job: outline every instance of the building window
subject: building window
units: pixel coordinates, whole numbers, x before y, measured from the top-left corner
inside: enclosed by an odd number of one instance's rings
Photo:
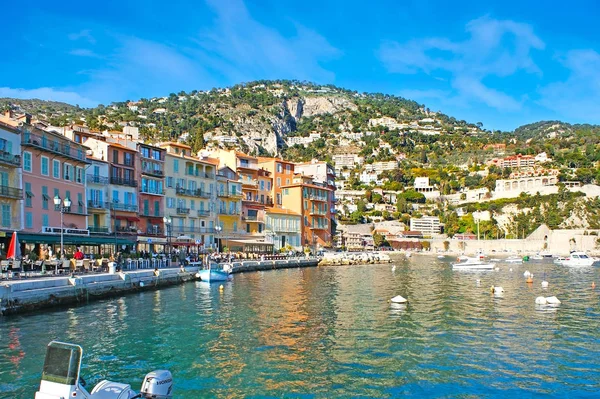
[[[172,188],[173,186],[173,177],[170,177],[170,176],[166,178],[166,187]]]
[[[277,204],[280,205],[282,204],[281,194],[279,193],[277,193],[277,198],[276,196],[277,202]]]
[[[167,199],[167,208],[171,209],[175,208],[175,198],[169,197]]]
[[[291,165],[286,165],[286,174],[291,174]]]
[[[277,186],[277,187],[281,187],[281,178],[279,177],[278,176],[276,180]]]
[[[271,191],[271,187],[272,185],[271,181],[267,181],[267,191]]]
[[[179,171],[179,160],[175,159],[173,161],[173,169],[174,173],[178,173]]]
[[[59,160],[53,160],[52,164],[53,166],[53,178],[58,179],[60,179],[60,165],[61,165]]]
[[[44,226],[48,226],[49,224],[49,215],[47,214],[42,214],[42,225]]]
[[[25,206],[28,207],[32,207],[32,199],[34,195],[33,194],[31,190],[31,183],[26,182],[25,185]]]
[[[32,229],[33,227],[33,213],[29,212],[26,212],[25,217],[25,227],[28,229]]]
[[[282,165],[279,163],[278,162],[276,166],[277,172],[278,173],[282,173]]]
[[[48,192],[48,187],[46,186],[42,186],[42,208],[46,210],[49,209],[48,206],[50,198],[49,199]]]
[[[237,222],[233,222],[233,231],[236,232],[237,232],[238,228],[237,227]]]
[[[81,167],[77,167],[76,170],[76,182],[79,183],[84,183],[84,179],[83,170]]]
[[[118,163],[118,160],[119,156],[118,158],[119,153],[118,150],[114,149],[113,150],[113,163]]]
[[[11,208],[10,204],[2,204],[2,212],[1,216],[2,218],[1,222],[3,227],[7,228],[11,227]]]
[[[154,216],[158,217],[159,215],[160,217],[160,203],[159,201],[155,201],[154,204]]]
[[[41,159],[41,174],[44,176],[49,176],[49,158],[44,156],[42,156]]]
[[[30,152],[23,152],[23,170],[27,172],[32,172],[32,156]]]
[[[64,180],[68,180],[71,181],[74,179],[73,172],[73,166],[67,163],[65,163],[63,167],[64,177],[63,175]]]

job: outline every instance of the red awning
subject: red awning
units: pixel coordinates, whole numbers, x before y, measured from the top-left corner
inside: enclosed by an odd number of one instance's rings
[[[140,220],[139,218],[135,217],[127,217],[127,220],[131,222],[139,222]]]

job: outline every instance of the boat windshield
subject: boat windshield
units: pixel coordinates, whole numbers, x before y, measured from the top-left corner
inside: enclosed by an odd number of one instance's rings
[[[45,359],[42,376],[42,380],[68,385],[76,385],[82,353],[81,347],[69,344],[56,342],[51,342],[48,346]]]
[[[582,254],[578,256],[582,259],[586,259],[589,258],[586,254]]]

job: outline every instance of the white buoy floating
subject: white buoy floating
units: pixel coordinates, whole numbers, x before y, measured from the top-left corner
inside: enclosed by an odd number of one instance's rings
[[[525,276],[523,277],[532,277],[532,274],[527,270],[526,270],[523,275]]]
[[[510,267],[509,272],[512,272],[514,270],[511,268]]]
[[[494,294],[503,294],[505,292],[503,288],[504,287],[496,286],[491,286],[490,291]]]
[[[406,303],[408,302],[406,298],[405,298],[400,295],[398,295],[394,297],[389,300],[393,303],[401,304]]]
[[[481,282],[481,280],[479,279],[476,280],[476,285],[479,286]]]
[[[548,288],[549,284],[547,281],[542,281],[541,285],[543,289],[544,288]]]

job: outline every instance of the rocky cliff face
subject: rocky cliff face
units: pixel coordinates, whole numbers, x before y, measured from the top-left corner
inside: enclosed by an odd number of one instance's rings
[[[347,110],[356,110],[357,106],[346,98],[334,96],[330,97],[322,96],[317,97],[301,97],[287,100],[283,105],[288,109],[291,116],[297,121],[303,117],[309,117],[328,113],[331,114]]]

